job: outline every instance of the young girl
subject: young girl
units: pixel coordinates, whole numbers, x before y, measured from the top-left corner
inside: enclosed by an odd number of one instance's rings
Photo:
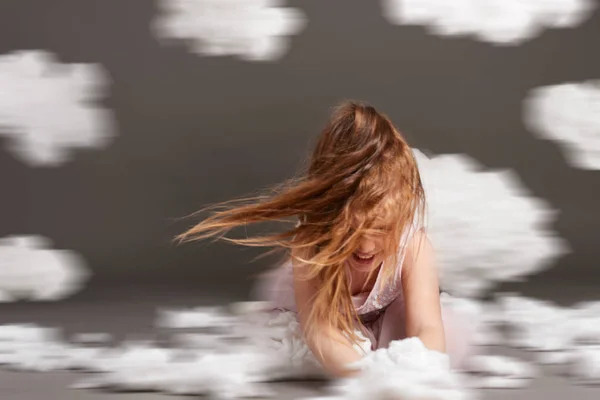
[[[355,331],[362,331],[371,341],[373,349],[386,347],[391,341],[408,337],[418,337],[428,349],[448,353],[452,364],[459,367],[471,348],[472,327],[461,315],[441,305],[434,253],[424,228],[425,198],[417,165],[410,147],[389,119],[371,106],[354,102],[345,102],[335,109],[320,136],[309,161],[308,169],[301,176],[275,188],[270,195],[224,203],[228,207],[216,211],[209,217],[179,236],[182,241],[199,240],[213,236],[242,245],[282,248],[288,250],[288,259],[282,266],[260,279],[258,286],[259,299],[271,301],[275,309],[295,311],[308,346],[325,369],[334,376],[342,377],[356,373],[347,366],[363,356],[354,345],[361,341]],[[252,223],[284,220],[294,217],[299,218],[296,225],[281,233],[243,239],[231,239],[224,236],[230,229]]]

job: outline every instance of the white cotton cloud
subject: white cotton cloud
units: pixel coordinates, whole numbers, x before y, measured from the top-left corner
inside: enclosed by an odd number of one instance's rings
[[[357,364],[362,370],[361,374],[354,378],[344,380],[335,386],[335,393],[329,397],[321,397],[317,399],[342,400],[355,400],[370,399],[375,400],[398,399],[427,399],[450,400],[464,400],[477,398],[475,393],[467,387],[465,377],[458,373],[451,370],[448,356],[439,352],[428,350],[418,338],[414,337],[403,340],[393,341],[387,349],[380,349],[368,354]]]
[[[299,33],[306,25],[305,15],[297,9],[280,6],[281,1],[269,0],[160,0],[162,14],[154,21],[153,30],[160,39],[173,39],[186,40],[190,45],[192,52],[202,55],[215,56],[235,56],[248,61],[270,61],[278,59],[287,52],[289,36]]]
[[[457,154],[436,156],[429,158],[420,151],[415,150],[428,202],[427,228],[429,236],[436,250],[442,289],[455,295],[467,297],[478,296],[492,289],[500,282],[520,280],[549,266],[554,259],[568,251],[566,243],[545,226],[551,223],[556,214],[544,201],[529,195],[514,173],[508,170],[500,171],[486,171],[468,156]]]
[[[245,342],[215,349],[189,346],[160,346],[151,342],[129,342],[114,348],[87,348],[61,340],[58,331],[32,325],[24,326],[0,326],[0,362],[15,370],[44,371],[77,368],[94,373],[72,386],[79,389],[108,388],[127,390],[151,390],[174,394],[197,395],[213,395],[221,398],[266,397],[276,394],[264,383],[288,379],[325,378],[325,374],[303,340],[296,317],[293,313],[258,313],[245,320],[240,316],[237,322],[246,334]],[[369,353],[359,365],[365,373],[358,379],[345,381],[336,387],[336,397],[362,399],[361,394],[369,393],[373,399],[384,399],[386,394],[400,394],[421,393],[441,399],[469,399],[459,374],[450,370],[448,357],[441,353],[427,350],[417,338],[393,343],[389,349]]]
[[[62,340],[62,333],[59,329],[42,327],[32,324],[16,324],[12,325],[0,325],[0,363],[3,367],[16,371],[34,371],[38,372],[62,370],[87,366],[100,356],[103,350],[98,348],[75,347]]]
[[[600,368],[597,367],[600,353],[600,301],[579,303],[571,307],[561,307],[551,302],[528,298],[512,293],[501,293],[496,295],[494,301],[488,302],[444,296],[442,301],[451,303],[453,307],[468,307],[474,314],[472,320],[477,321],[476,327],[480,335],[476,343],[483,347],[467,360],[465,371],[474,374],[469,381],[469,388],[520,388],[528,386],[542,371],[538,366],[551,365],[571,378],[574,383],[593,384],[600,382]],[[531,352],[531,362],[490,354],[496,346],[511,347],[517,350]]]
[[[182,342],[179,328],[172,329],[171,341],[167,345],[151,342],[126,342],[114,347],[91,347],[63,340],[60,330],[32,325],[0,325],[0,365],[15,370],[42,371],[72,369],[93,372],[71,387],[80,389],[105,388],[128,390],[149,390],[182,395],[209,395],[228,398],[253,397],[271,397],[275,395],[268,382],[290,379],[325,378],[325,375],[303,340],[295,314],[287,312],[273,314],[254,310],[254,305],[246,307],[237,304],[236,310],[247,310],[247,314],[235,316],[231,329],[242,335],[244,340],[212,348],[206,344],[227,343],[228,337],[202,333],[190,333],[197,337],[211,337],[209,341],[195,340]],[[363,370],[357,377],[334,382],[333,392],[318,398],[332,400],[408,398],[433,398],[443,400],[475,399],[479,397],[479,388],[519,388],[527,385],[541,372],[535,365],[513,358],[482,354],[472,356],[465,371],[451,370],[448,355],[426,349],[418,338],[393,341],[389,348],[372,351],[366,346],[366,356],[356,365]],[[561,346],[547,347],[544,337],[566,335],[566,339],[559,341],[567,356],[561,364],[575,383],[597,383],[600,379],[598,371],[598,345],[590,342],[593,324],[581,322],[598,321],[600,302],[579,304],[569,309],[560,309],[552,304],[506,294],[489,303],[445,296],[444,301],[480,314],[485,321],[499,323],[493,328],[510,328],[504,342],[521,347],[521,342],[513,340],[519,335],[528,335],[531,346],[525,349],[544,354]],[[76,336],[82,342],[103,342],[110,336],[103,334]],[[560,323],[570,326],[570,330],[553,330],[549,328]],[[213,308],[214,321],[219,321],[222,312]],[[498,329],[496,335],[506,335],[506,329]],[[589,344],[577,344],[583,336]],[[538,329],[529,329],[537,324]]]
[[[501,345],[531,352],[536,363],[540,365],[552,365],[559,367],[577,383],[600,383],[600,369],[595,367],[600,345],[600,302],[586,302],[577,304],[571,307],[561,307],[551,302],[533,299],[510,293],[496,294],[496,301],[489,303],[479,303],[480,316],[483,324],[478,325],[486,328],[481,333],[492,338],[480,341],[481,345]],[[535,377],[535,369],[520,361],[510,360],[506,362],[496,357],[487,358],[485,355],[480,358],[475,357],[470,360],[471,369],[480,373],[490,372],[485,380],[475,382],[480,387],[499,387],[504,384],[508,387],[523,387],[526,380]]]
[[[81,257],[72,251],[50,249],[51,241],[39,236],[11,236],[0,239],[0,300],[6,302],[24,299],[36,301],[52,301],[66,298],[80,290],[88,280],[90,273]]]
[[[499,312],[496,318],[503,323],[504,330],[508,332],[507,343],[512,346],[534,352],[538,364],[551,364],[557,366],[577,384],[600,384],[600,302],[584,302],[568,308],[558,306],[550,302],[531,299],[512,294],[498,295]]]
[[[510,346],[536,352],[539,356],[540,363],[567,363],[571,357],[565,355],[575,349],[583,349],[596,346],[600,343],[600,302],[591,302],[579,304],[572,307],[560,307],[548,301],[525,298],[515,294],[499,294],[496,301],[497,307],[491,318],[496,324],[504,327],[506,339],[505,343]]]
[[[590,81],[576,83],[566,83],[536,88],[530,91],[523,104],[525,123],[538,138],[553,141],[560,147],[568,164],[575,168],[593,170],[600,170],[600,80]]]
[[[70,160],[73,149],[84,148],[101,148],[106,147],[115,131],[115,126],[112,113],[94,103],[103,93],[109,78],[103,68],[96,64],[65,64],[58,62],[52,54],[44,51],[17,51],[0,57],[0,134],[8,138],[5,142],[8,150],[22,161],[33,167],[44,167],[60,165]]]
[[[158,314],[157,325],[161,327],[170,328],[209,328],[229,326],[232,322],[232,317],[226,314],[218,307],[197,307],[192,309],[180,310],[159,310]]]
[[[576,383],[583,384],[597,385],[600,384],[600,346],[594,346],[592,347],[579,347],[573,350],[566,372]]]
[[[591,0],[457,0],[453,1],[437,0],[382,0],[384,15],[390,23],[401,25],[424,25],[432,34],[449,37],[458,36],[469,36],[481,41],[502,45],[518,45],[541,34],[544,29],[555,28],[571,28],[580,24],[591,14],[596,4]]]
[[[481,379],[475,379],[471,381],[473,385],[482,388],[510,388],[525,387],[529,385],[533,379],[540,375],[538,368],[531,364],[514,358],[504,356],[492,355],[474,355],[469,361],[468,366],[468,370],[478,374]]]

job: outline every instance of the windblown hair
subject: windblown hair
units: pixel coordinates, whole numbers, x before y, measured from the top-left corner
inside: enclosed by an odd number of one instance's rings
[[[382,273],[385,279],[391,279],[398,259],[407,242],[403,237],[417,220],[422,227],[425,209],[425,197],[418,168],[411,149],[389,118],[368,105],[355,102],[344,102],[335,108],[322,132],[310,157],[308,167],[299,176],[270,189],[266,195],[230,201],[207,207],[198,212],[212,210],[213,214],[175,238],[184,242],[214,237],[241,245],[269,247],[286,250],[295,268],[301,267],[307,279],[317,279],[320,288],[313,300],[307,326],[309,330],[325,324],[340,331],[355,343],[359,340],[355,332],[357,316],[352,301],[345,263],[356,249],[361,238],[384,234],[386,258]],[[288,220],[297,217],[300,222],[284,232],[242,239],[235,239],[224,237],[231,229],[253,223]]]

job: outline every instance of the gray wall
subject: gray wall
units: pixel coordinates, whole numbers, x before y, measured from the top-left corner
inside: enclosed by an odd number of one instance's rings
[[[3,0],[0,4],[0,54],[23,49],[45,49],[57,54],[61,62],[102,63],[113,79],[105,105],[115,111],[119,135],[106,150],[76,152],[74,160],[56,168],[30,168],[0,148],[0,180],[2,184],[0,215],[0,237],[11,234],[39,234],[52,238],[56,247],[75,250],[84,256],[94,271],[94,283],[149,281],[194,283],[199,289],[217,284],[226,289],[246,288],[245,274],[267,267],[268,260],[246,265],[258,250],[203,244],[175,247],[169,240],[190,223],[177,219],[204,205],[250,193],[293,175],[334,103],[347,97],[367,101],[389,114],[415,147],[438,153],[466,153],[488,168],[512,168],[534,195],[545,199],[562,211],[553,228],[569,242],[574,252],[556,261],[555,267],[532,278],[530,282],[589,282],[600,277],[597,261],[600,251],[596,238],[600,227],[600,173],[570,168],[555,143],[535,139],[522,122],[521,101],[532,87],[600,77],[600,12],[575,29],[550,29],[519,46],[499,47],[466,38],[448,39],[428,34],[422,27],[397,27],[386,22],[376,1],[289,1],[306,13],[308,24],[303,32],[292,37],[288,53],[278,62],[254,63],[231,57],[199,57],[180,45],[163,47],[148,30],[157,11],[153,0]]]

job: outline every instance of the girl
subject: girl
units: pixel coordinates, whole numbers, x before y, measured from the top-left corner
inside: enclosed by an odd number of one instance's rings
[[[410,147],[389,119],[371,106],[354,102],[345,102],[336,108],[318,139],[306,172],[276,188],[269,195],[225,203],[226,208],[215,211],[212,215],[177,237],[182,241],[198,240],[214,236],[239,244],[253,246],[268,246],[287,250],[288,259],[281,267],[261,278],[258,287],[259,299],[271,301],[275,309],[295,311],[307,344],[326,371],[334,376],[343,377],[356,373],[347,366],[360,359],[358,329],[371,340],[373,349],[384,348],[393,340],[417,336],[428,349],[448,353],[452,364],[459,367],[471,348],[469,324],[455,312],[441,305],[434,252],[424,229],[425,196],[416,162]],[[296,216],[299,222],[285,232],[244,239],[231,239],[224,236],[231,229],[245,224],[287,219]]]

